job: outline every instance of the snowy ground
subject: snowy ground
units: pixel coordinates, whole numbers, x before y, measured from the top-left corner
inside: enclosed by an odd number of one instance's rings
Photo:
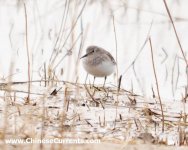
[[[124,90],[120,90],[117,98],[117,88],[108,87],[104,88],[90,88],[90,85],[86,86],[81,84],[63,83],[58,83],[58,86],[51,88],[46,88],[42,87],[38,91],[39,86],[33,85],[32,87],[29,103],[26,99],[27,95],[27,89],[24,84],[18,85],[19,84],[13,85],[10,92],[3,86],[4,94],[4,100],[1,101],[1,126],[2,144],[4,138],[7,139],[13,138],[26,139],[28,138],[49,139],[57,138],[62,139],[72,138],[70,139],[97,139],[101,141],[101,143],[114,143],[126,145],[132,145],[143,144],[156,145],[160,144],[168,146],[174,146],[187,145],[188,141],[188,131],[186,117],[188,107],[187,103],[177,102],[176,103],[168,102],[163,103],[164,117],[164,132],[162,132],[162,116],[159,103],[157,102],[158,98],[149,99]],[[58,92],[52,96],[51,94],[54,89],[55,88]],[[10,147],[19,146],[16,144],[11,144]],[[33,146],[37,146],[34,143]]]

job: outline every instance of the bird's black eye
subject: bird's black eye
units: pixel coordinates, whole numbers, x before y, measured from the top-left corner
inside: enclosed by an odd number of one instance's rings
[[[89,52],[90,54],[93,53],[94,53],[94,49],[91,49]]]

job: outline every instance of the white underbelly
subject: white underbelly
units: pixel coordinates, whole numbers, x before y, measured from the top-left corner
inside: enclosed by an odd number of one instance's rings
[[[110,62],[104,62],[104,60],[101,64],[93,65],[89,65],[85,62],[83,62],[83,65],[86,71],[90,74],[97,77],[103,77],[107,76],[111,74],[115,71],[115,64],[114,64]]]

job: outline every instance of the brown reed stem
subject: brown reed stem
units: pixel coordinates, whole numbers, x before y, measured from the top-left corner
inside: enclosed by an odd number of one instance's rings
[[[188,62],[187,62],[185,54],[183,49],[179,38],[176,30],[174,22],[171,15],[170,11],[166,2],[166,0],[163,0],[164,4],[166,9],[171,22],[173,27],[176,38],[178,43],[183,57],[186,64],[186,67],[188,67]]]
[[[28,82],[29,80],[28,85],[28,95],[27,100],[29,103],[30,97],[30,92],[31,84],[30,79],[31,81],[30,65],[30,56],[29,51],[28,36],[28,24],[27,11],[25,3],[24,4],[25,21],[25,27],[26,37],[25,41],[26,43],[27,57],[28,61],[27,59],[28,63],[27,61],[28,65]]]
[[[160,96],[159,87],[157,76],[155,66],[154,58],[153,54],[153,50],[152,46],[151,37],[149,39],[151,54],[152,60],[152,64],[155,78],[157,89],[157,91],[159,99],[160,106],[162,115],[162,132],[164,132],[164,114],[162,105],[162,101]]]
[[[116,109],[116,113],[114,123],[114,130],[116,126],[117,115],[118,117],[117,113],[117,109],[118,103],[119,99],[118,101],[119,97],[118,99],[119,94],[119,90],[118,86],[119,88],[118,84],[119,86],[119,81],[118,77],[119,75],[118,71],[118,67],[117,63],[118,65],[117,51],[118,50],[117,39],[116,29],[114,20],[114,16],[112,17],[113,21],[113,25],[114,35],[115,41],[116,55],[116,66],[117,80],[117,93],[116,97],[117,95]]]

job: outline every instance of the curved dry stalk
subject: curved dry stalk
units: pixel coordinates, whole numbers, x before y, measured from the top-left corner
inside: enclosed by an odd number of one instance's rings
[[[52,59],[54,54],[55,54],[55,51],[54,51],[59,41],[61,41],[63,36],[62,33],[63,35],[63,31],[62,31],[65,25],[66,20],[69,9],[70,2],[67,0],[65,2],[65,9],[64,9],[62,18],[61,22],[60,27],[57,38],[54,45],[53,51],[50,57],[50,63]]]
[[[114,123],[114,130],[116,126],[116,121],[118,114],[117,115],[117,110],[119,98],[118,99],[120,86],[121,85],[120,82],[122,78],[122,77],[121,75],[119,80],[118,77],[119,76],[118,69],[118,64],[117,51],[118,47],[117,42],[117,37],[115,24],[114,19],[114,15],[112,18],[113,24],[114,36],[115,40],[116,54],[116,66],[117,80],[117,96],[116,94],[117,98],[116,107],[116,111]]]
[[[149,36],[150,49],[151,51],[152,62],[154,74],[157,88],[157,91],[159,99],[161,109],[162,117],[162,132],[164,132],[164,114],[162,105],[162,101],[160,95],[158,81],[156,73],[155,65],[154,60],[153,51],[151,39]]]
[[[58,54],[59,54],[59,51],[63,49],[65,45],[73,31],[77,24],[77,23],[83,12],[87,2],[87,0],[85,0],[85,1],[77,17],[75,22],[73,24],[70,31],[64,41],[61,47],[57,50],[56,54],[52,60],[51,61],[52,65],[54,63],[56,59]]]
[[[145,46],[148,41],[150,34],[151,28],[152,30],[153,21],[153,19],[150,26],[150,27],[148,31],[147,36],[144,42],[136,56],[132,62],[122,74],[122,76],[125,75],[125,74],[135,63],[137,59],[143,50]]]
[[[171,15],[170,11],[166,2],[166,0],[163,0],[164,4],[166,9],[171,22],[173,27],[176,38],[178,43],[183,57],[186,64],[186,67],[188,67],[188,62],[187,62],[185,54],[183,49],[179,38],[176,30],[174,22]]]
[[[30,95],[31,81],[30,83],[31,79],[30,64],[30,56],[29,51],[28,36],[28,22],[27,15],[27,11],[25,3],[24,2],[24,6],[25,20],[25,27],[26,37],[25,41],[26,43],[27,57],[28,61],[27,59],[28,63],[28,82],[29,80],[28,85],[28,94],[27,101],[28,103],[30,99]]]

